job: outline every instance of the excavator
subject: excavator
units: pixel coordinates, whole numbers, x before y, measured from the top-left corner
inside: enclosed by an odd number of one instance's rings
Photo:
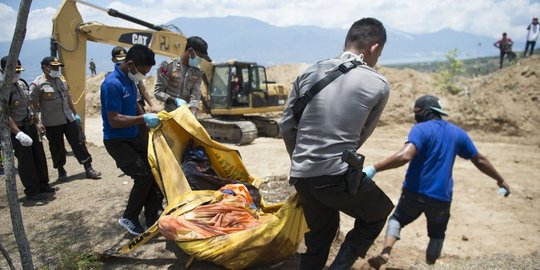
[[[64,0],[52,20],[53,24],[51,39],[51,55],[59,57],[66,67],[62,72],[70,88],[76,110],[84,117],[85,108],[86,56],[87,41],[109,44],[128,48],[136,44],[141,44],[150,48],[157,54],[172,58],[180,56],[184,52],[187,40],[186,36],[167,27],[155,25],[112,9],[106,9],[81,0]],[[276,119],[271,116],[284,110],[288,96],[288,90],[285,86],[268,80],[265,67],[253,62],[243,62],[232,60],[222,63],[211,63],[203,60],[199,67],[204,73],[202,96],[203,110],[210,117],[199,117],[199,120],[213,139],[221,142],[241,145],[250,143],[259,136],[275,137],[279,135],[279,131]],[[84,22],[77,6],[77,2],[103,11],[112,16],[133,22],[149,29],[139,29],[111,26],[96,22]]]

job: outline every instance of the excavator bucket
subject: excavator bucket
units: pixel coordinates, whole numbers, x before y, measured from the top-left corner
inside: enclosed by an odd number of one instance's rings
[[[166,216],[178,217],[192,211],[202,205],[207,205],[217,200],[223,195],[220,191],[212,190],[192,190],[184,173],[181,168],[183,153],[191,142],[198,147],[203,147],[208,156],[212,168],[219,177],[247,183],[255,187],[259,188],[261,184],[261,179],[248,173],[238,152],[212,140],[206,131],[192,114],[188,108],[183,106],[170,113],[163,111],[158,114],[162,121],[160,125],[150,132],[148,156],[154,176],[168,203],[158,223]],[[187,254],[198,260],[209,261],[229,269],[241,269],[279,261],[295,253],[307,229],[302,210],[298,203],[298,196],[294,193],[285,202],[269,205],[262,198],[256,213],[258,225],[247,229],[227,234],[200,239],[176,240],[177,245]],[[112,255],[118,255],[127,254],[159,234],[158,224],[155,224],[144,233],[115,251]]]

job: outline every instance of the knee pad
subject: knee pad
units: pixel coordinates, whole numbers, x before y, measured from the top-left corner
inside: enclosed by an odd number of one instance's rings
[[[400,235],[401,227],[400,223],[396,220],[392,218],[390,218],[388,222],[386,234],[386,236],[390,236],[394,237],[399,240],[400,239]]]
[[[430,238],[430,239],[427,250],[426,251],[426,262],[429,264],[434,264],[435,262],[440,256],[443,245],[444,239],[438,239]]]

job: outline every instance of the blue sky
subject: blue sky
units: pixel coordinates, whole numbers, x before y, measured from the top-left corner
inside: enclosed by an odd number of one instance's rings
[[[526,33],[525,28],[533,16],[540,17],[540,0],[408,0],[404,1],[388,0],[378,0],[374,1],[360,0],[243,0],[125,0],[118,1],[86,0],[96,5],[107,8],[113,8],[130,15],[157,24],[163,24],[177,17],[221,17],[231,15],[252,17],[276,26],[311,25],[328,28],[348,28],[352,22],[363,17],[376,17],[388,27],[410,33],[420,33],[433,32],[446,28],[498,38],[505,31],[515,40],[524,40]],[[62,0],[33,0],[28,23],[26,39],[34,39],[48,37],[51,32],[51,19]],[[0,16],[5,22],[0,25],[0,42],[9,42],[12,36],[20,1],[10,0],[0,0]],[[84,21],[96,21],[112,25],[138,27],[119,19],[110,17],[101,11],[79,4],[78,5]]]

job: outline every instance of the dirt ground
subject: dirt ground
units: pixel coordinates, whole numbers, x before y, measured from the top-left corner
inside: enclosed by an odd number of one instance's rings
[[[383,67],[379,69],[391,82],[391,96],[378,128],[360,150],[366,156],[368,165],[400,149],[413,122],[412,104],[419,95],[432,93],[440,96],[451,115],[448,119],[463,126],[469,132],[480,152],[486,155],[510,185],[512,194],[506,198],[499,196],[495,182],[477,170],[471,162],[457,159],[454,170],[455,188],[450,221],[441,258],[433,268],[424,264],[424,250],[428,242],[425,219],[421,218],[402,230],[402,240],[396,244],[391,261],[386,265],[386,269],[540,269],[540,126],[540,108],[537,103],[540,96],[540,57],[534,57],[490,75],[461,81],[466,88],[466,94],[453,96],[436,89],[437,79],[436,75],[407,70],[399,70]],[[129,237],[116,221],[122,213],[132,184],[131,179],[122,174],[104,148],[102,142],[98,87],[101,80],[99,76],[88,79],[86,133],[95,168],[103,173],[103,180],[85,180],[83,167],[77,163],[73,156],[68,157],[67,166],[69,181],[61,183],[56,182],[57,174],[48,158],[51,183],[61,189],[44,204],[38,205],[26,203],[20,182],[17,182],[26,232],[29,239],[35,265],[41,269],[77,269],[69,264],[69,256],[79,253],[103,252],[111,248],[116,248],[127,242]],[[258,138],[252,144],[244,146],[229,146],[239,150],[249,172],[266,180],[261,189],[266,201],[281,201],[295,191],[287,183],[289,160],[282,141],[274,138]],[[102,261],[102,269],[184,269],[188,257],[173,243],[159,236],[127,256],[110,258]],[[0,192],[0,241],[19,266],[19,256],[12,231],[11,219],[5,192]],[[375,178],[376,183],[397,203],[406,166],[379,173]],[[283,65],[269,68],[269,78],[288,85],[306,65]],[[284,261],[254,269],[296,269],[300,258],[296,253]],[[330,264],[353,220],[342,215],[341,232],[333,246],[328,264]],[[210,263],[195,261],[189,269],[222,269]],[[384,231],[368,253],[368,257],[380,252]],[[0,257],[0,270],[9,268],[4,260]],[[358,270],[365,261],[360,259],[353,267]],[[299,253],[305,248],[301,244]]]

